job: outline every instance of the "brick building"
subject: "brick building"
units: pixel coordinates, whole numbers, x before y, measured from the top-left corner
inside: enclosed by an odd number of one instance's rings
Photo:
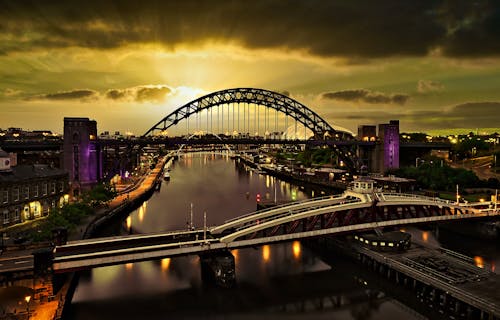
[[[63,149],[64,155],[63,168],[69,173],[70,189],[71,195],[76,197],[80,195],[83,190],[88,190],[102,178],[102,159],[101,148],[97,136],[97,122],[86,118],[70,118],[66,117],[64,120],[64,140]]]
[[[52,209],[68,201],[68,193],[69,189],[68,178],[68,173],[60,169],[54,168],[47,165],[19,165],[17,166],[12,164],[12,156],[0,149],[0,227],[11,225],[44,216],[49,214]]]

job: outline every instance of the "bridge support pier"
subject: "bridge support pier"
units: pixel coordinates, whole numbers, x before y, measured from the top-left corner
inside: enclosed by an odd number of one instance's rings
[[[235,261],[234,257],[230,251],[226,250],[225,251],[215,252],[200,255],[200,262],[202,279],[204,286],[213,286],[227,288],[233,287],[236,281],[235,276]]]

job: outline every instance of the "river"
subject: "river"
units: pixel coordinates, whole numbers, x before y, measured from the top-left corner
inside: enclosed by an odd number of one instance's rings
[[[327,263],[296,241],[291,243],[284,243],[232,251],[235,258],[237,286],[231,289],[209,288],[202,285],[198,256],[184,257],[98,268],[82,273],[68,313],[69,319],[220,319],[288,318],[301,319],[386,319],[390,318],[421,319],[420,315],[403,302],[396,300],[397,296],[376,284],[376,277],[340,257],[331,257]],[[160,190],[122,222],[118,222],[104,232],[116,234],[145,233],[186,229],[190,221],[191,207],[193,212],[193,222],[196,227],[203,227],[203,213],[206,212],[208,225],[216,225],[226,220],[255,210],[257,194],[264,201],[281,201],[298,200],[325,194],[320,190],[305,190],[291,184],[249,169],[226,156],[209,154],[187,154],[176,161],[171,169],[171,181],[164,181]],[[466,253],[472,256],[483,254],[482,259],[495,263],[500,256],[498,247],[493,244],[486,246],[468,242]],[[426,235],[427,241],[437,241],[430,235]],[[460,242],[451,238],[450,243]]]

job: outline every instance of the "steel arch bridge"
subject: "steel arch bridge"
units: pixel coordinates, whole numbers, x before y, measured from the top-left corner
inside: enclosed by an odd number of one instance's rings
[[[185,119],[206,109],[225,104],[242,103],[246,103],[264,106],[275,110],[291,117],[302,124],[314,133],[315,138],[324,138],[327,133],[333,138],[337,140],[348,140],[353,138],[351,134],[347,132],[336,130],[316,113],[301,103],[285,95],[275,92],[269,90],[253,88],[234,88],[214,92],[192,101],[177,109],[165,117],[147,131],[143,136],[154,135],[155,133],[164,131],[178,124],[181,120]]]
[[[208,110],[218,106],[243,103],[252,104],[258,106],[263,106],[269,109],[273,109],[285,115],[285,117],[290,117],[308,129],[312,131],[316,140],[322,140],[327,139],[333,143],[333,151],[343,162],[351,172],[356,172],[360,164],[351,146],[338,145],[334,142],[349,141],[354,139],[351,133],[335,129],[315,112],[299,102],[285,95],[268,90],[255,88],[233,88],[214,92],[201,97],[186,104],[167,115],[147,131],[143,136],[154,136],[161,133],[194,115],[198,114],[207,109],[207,122],[208,120]]]

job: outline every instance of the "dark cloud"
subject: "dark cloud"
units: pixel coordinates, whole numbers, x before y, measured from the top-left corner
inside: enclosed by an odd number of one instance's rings
[[[146,87],[138,88],[136,92],[136,100],[140,102],[150,101],[159,102],[163,101],[165,98],[171,91],[168,87],[162,86],[160,87]]]
[[[228,43],[239,43],[248,48],[272,48],[304,50],[317,56],[345,56],[353,59],[405,55],[418,56],[428,54],[431,49],[440,48],[447,55],[498,55],[500,51],[500,29],[499,2],[492,0],[421,1],[399,0],[374,1],[370,0],[337,1],[313,0],[296,1],[264,0],[237,0],[231,1],[197,0],[174,1],[144,0],[104,1],[100,0],[22,1],[0,0],[0,31],[14,41],[4,41],[0,46],[0,50],[5,52],[74,46],[97,48],[113,48],[132,43],[161,43],[170,49],[183,43],[194,44],[207,42]]]
[[[111,89],[106,92],[106,98],[113,100],[124,100],[127,95],[127,94],[126,90]]]
[[[479,128],[498,127],[499,125],[497,113],[500,111],[500,102],[471,102],[457,105],[450,109],[438,108],[431,110],[410,111],[401,109],[395,109],[387,111],[369,109],[365,110],[361,113],[356,113],[344,111],[335,111],[335,114],[331,114],[331,117],[336,119],[336,121],[343,120],[355,122],[356,125],[361,124],[374,124],[385,123],[392,119],[396,119],[400,120],[402,125],[413,130],[426,130],[440,128]]]
[[[162,85],[155,86],[151,85],[144,85],[135,87],[120,89],[111,89],[107,91],[102,95],[97,91],[86,89],[80,89],[68,91],[64,91],[55,93],[50,93],[27,97],[26,100],[79,100],[83,102],[88,102],[103,98],[111,100],[120,101],[137,102],[141,103],[148,102],[162,102],[172,91],[169,87]]]
[[[448,0],[442,7],[442,19],[447,28],[447,36],[441,44],[443,51],[446,55],[455,56],[477,57],[478,56],[497,56],[500,52],[500,2],[495,0],[469,1],[465,0],[455,1]]]
[[[162,85],[158,86],[142,86],[120,89],[111,89],[107,91],[105,95],[107,99],[116,100],[126,101],[145,102],[161,102],[165,100],[166,96],[172,92],[172,91],[169,87]]]
[[[336,100],[357,102],[361,102],[373,104],[395,104],[404,105],[409,98],[409,95],[399,94],[387,94],[379,92],[375,92],[363,89],[356,89],[354,90],[347,90],[332,92],[323,93],[321,97],[324,99]]]
[[[470,117],[494,120],[496,122],[496,126],[500,125],[498,116],[500,113],[500,102],[467,102],[469,103],[460,104],[456,106],[451,110],[450,114],[454,116],[458,116],[466,118]]]
[[[85,101],[97,99],[99,97],[99,93],[93,90],[83,89],[78,89],[76,90],[59,92],[55,93],[51,93],[30,97],[29,96],[28,100],[80,100]]]

